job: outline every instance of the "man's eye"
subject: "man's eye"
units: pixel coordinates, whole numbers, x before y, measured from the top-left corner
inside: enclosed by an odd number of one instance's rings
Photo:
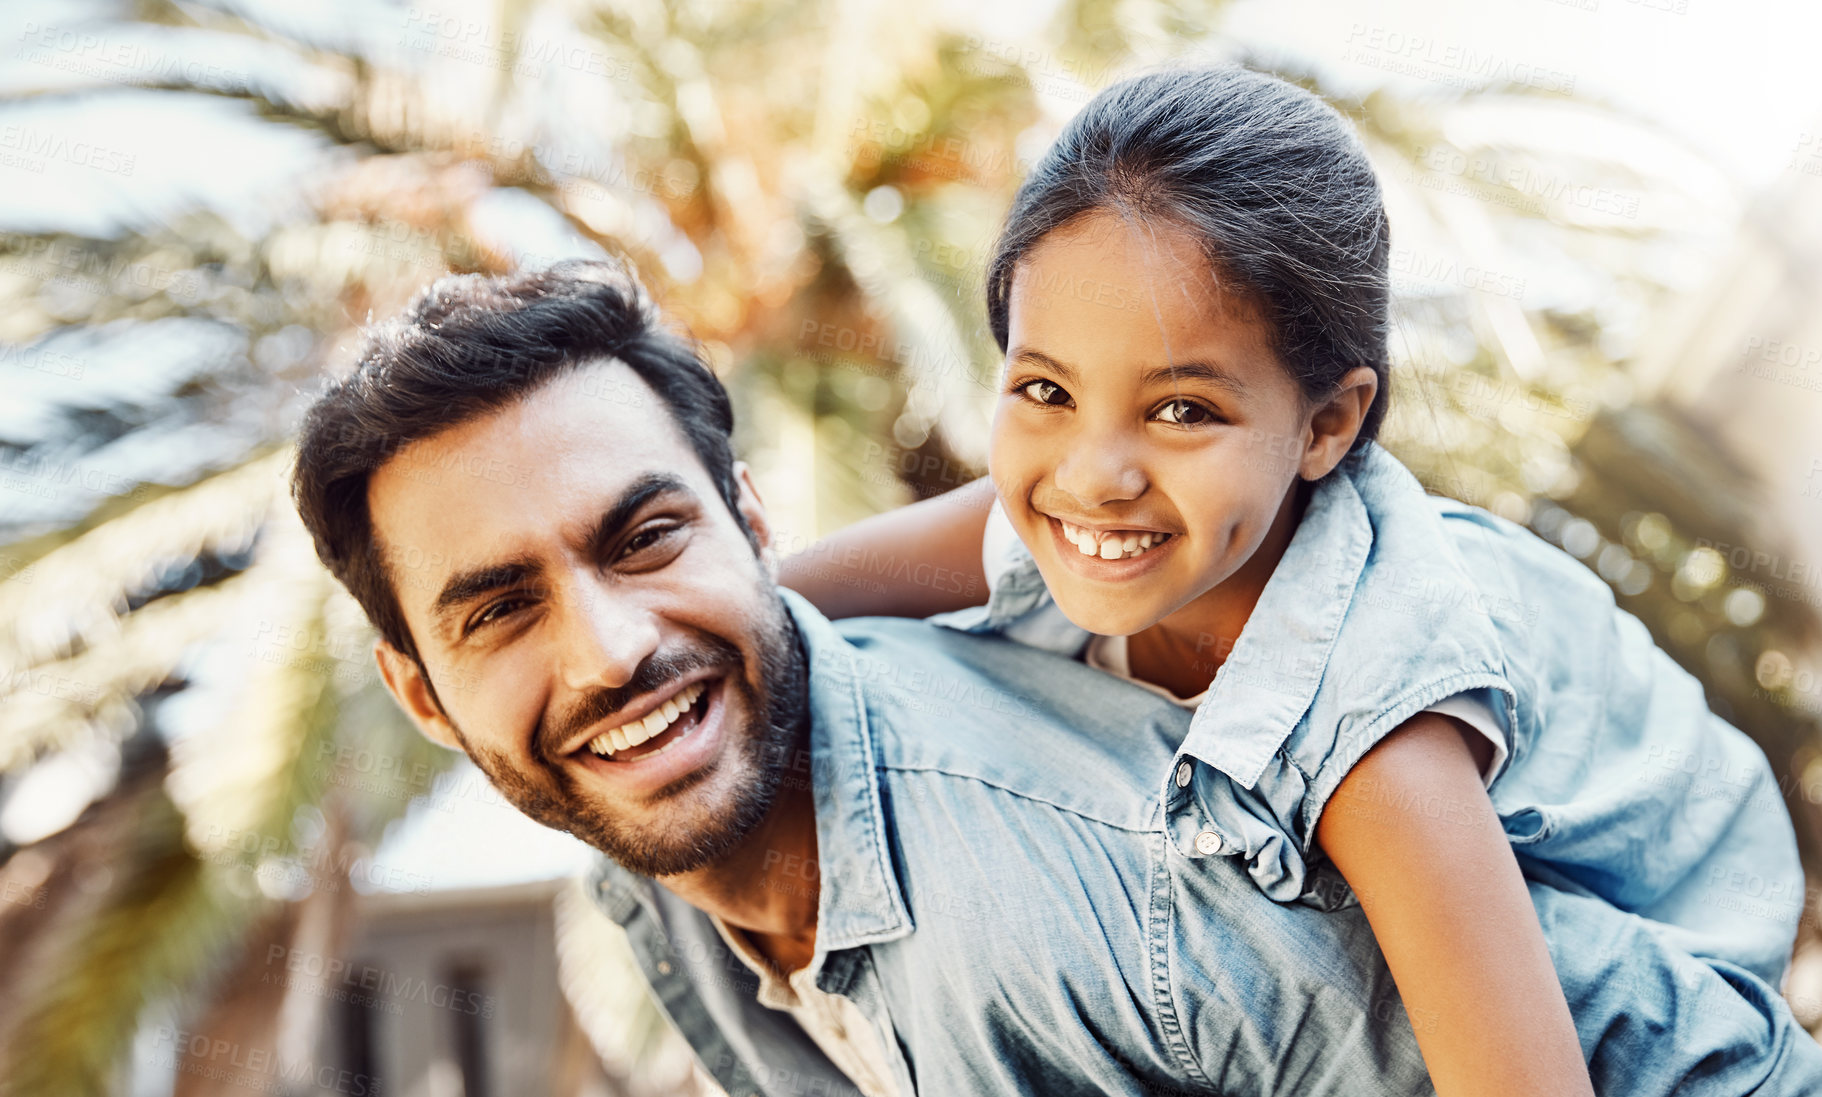
[[[1156,417],[1162,421],[1178,425],[1195,426],[1215,421],[1216,417],[1208,408],[1194,401],[1180,399],[1168,402],[1157,410]]]
[[[491,624],[498,622],[529,603],[524,598],[507,598],[491,604],[470,620],[467,631],[471,632]]]
[[[1067,406],[1071,401],[1069,394],[1059,386],[1047,380],[1037,379],[1020,384],[1017,390],[1029,399],[1048,406]]]
[[[622,556],[631,556],[658,546],[677,532],[680,526],[675,523],[658,526],[649,526],[638,531],[629,538],[623,547]]]

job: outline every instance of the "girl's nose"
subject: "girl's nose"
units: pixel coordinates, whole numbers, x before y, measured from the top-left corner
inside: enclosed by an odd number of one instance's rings
[[[1146,490],[1148,478],[1129,445],[1104,432],[1077,438],[1067,446],[1053,474],[1052,482],[1061,491],[1073,497],[1078,505],[1086,509],[1135,499]]]

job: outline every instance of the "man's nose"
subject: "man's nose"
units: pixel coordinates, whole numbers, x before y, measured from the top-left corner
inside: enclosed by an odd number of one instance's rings
[[[1079,507],[1090,510],[1110,503],[1130,501],[1144,493],[1149,480],[1136,454],[1134,441],[1123,432],[1110,427],[1082,432],[1065,448],[1056,467],[1052,481],[1056,488],[1073,497]]]
[[[619,688],[631,680],[638,667],[659,648],[660,635],[656,616],[636,598],[607,589],[595,578],[577,584],[576,594],[564,615],[561,661],[565,686],[579,692],[593,688]]]

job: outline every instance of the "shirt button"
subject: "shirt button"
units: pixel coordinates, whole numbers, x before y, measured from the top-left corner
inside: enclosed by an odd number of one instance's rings
[[[1199,853],[1206,855],[1214,855],[1219,851],[1222,845],[1222,840],[1219,834],[1212,830],[1204,830],[1198,834],[1195,840],[1195,847]]]
[[[1183,761],[1176,769],[1175,780],[1178,787],[1187,787],[1192,777],[1192,765],[1187,761]]]
[[[656,965],[656,970],[662,975],[669,975],[672,971],[672,966],[668,961],[660,960]]]

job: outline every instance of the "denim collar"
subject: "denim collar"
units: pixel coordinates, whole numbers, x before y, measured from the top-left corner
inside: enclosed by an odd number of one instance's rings
[[[1382,474],[1397,462],[1374,442],[1349,456],[1313,488],[1299,524],[1234,645],[1214,677],[1208,695],[1196,711],[1181,751],[1221,771],[1250,790],[1313,702],[1374,542],[1373,527],[1359,482]],[[1244,711],[1244,726],[1236,727],[1222,717]]]
[[[820,883],[814,971],[828,953],[902,938],[914,928],[888,855],[886,823],[879,793],[873,738],[850,648],[825,617],[794,592],[780,588],[779,592],[796,625],[808,660],[811,726],[808,772],[815,803]],[[602,910],[624,926],[641,906],[656,914],[652,888],[661,886],[597,853],[588,880]],[[801,780],[801,766],[793,761],[783,781]]]

